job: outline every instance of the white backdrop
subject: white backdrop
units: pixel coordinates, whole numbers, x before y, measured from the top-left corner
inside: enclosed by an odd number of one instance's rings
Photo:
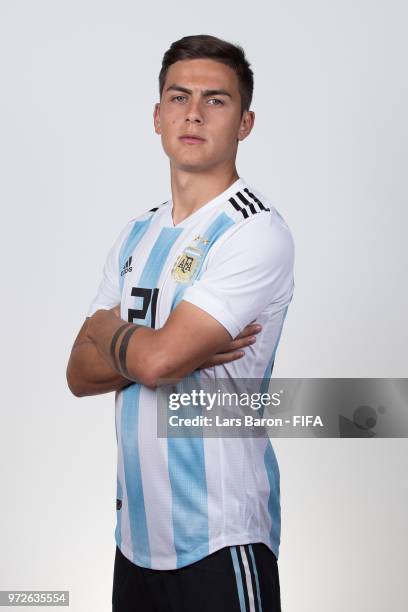
[[[276,377],[407,377],[407,254],[404,241],[407,224],[407,80],[406,3],[393,0],[290,1],[177,3],[139,3],[127,1],[2,0],[0,7],[0,142],[2,225],[3,406],[0,419],[1,452],[0,589],[67,589],[73,612],[111,611],[116,489],[116,449],[113,395],[77,399],[66,387],[65,370],[71,346],[99,282],[107,250],[127,220],[170,197],[168,161],[153,130],[152,109],[158,98],[158,77],[162,55],[173,41],[187,34],[209,33],[243,45],[255,72],[255,129],[239,148],[238,173],[272,198],[293,232],[296,247],[295,294],[286,319],[274,371]],[[304,612],[402,612],[407,609],[406,570],[408,560],[406,519],[408,492],[406,476],[407,440],[277,440],[274,445],[281,469],[282,505],[282,539],[279,561],[283,612]]]

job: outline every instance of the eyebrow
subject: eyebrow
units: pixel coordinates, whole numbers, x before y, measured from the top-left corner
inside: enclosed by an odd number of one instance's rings
[[[232,98],[231,94],[227,91],[223,89],[208,89],[202,91],[203,96],[222,95]],[[172,84],[166,88],[166,92],[170,90],[180,91],[188,94],[192,94],[192,91],[189,89],[177,84]]]

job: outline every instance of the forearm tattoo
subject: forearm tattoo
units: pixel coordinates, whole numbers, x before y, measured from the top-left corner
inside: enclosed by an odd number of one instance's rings
[[[113,362],[116,368],[118,369],[118,365],[116,357],[116,345],[118,341],[119,337],[123,330],[129,327],[130,325],[129,323],[125,323],[125,324],[118,328],[114,334],[111,341],[110,350],[110,355]]]
[[[125,377],[129,378],[129,373],[126,364],[126,355],[129,342],[130,338],[136,330],[137,328],[142,327],[139,325],[132,325],[132,327],[126,331],[122,338],[121,343],[119,349],[119,365],[120,369]]]
[[[119,370],[125,377],[129,378],[129,372],[126,365],[126,355],[129,342],[132,335],[138,328],[143,326],[141,325],[126,323],[116,330],[112,338],[110,349],[110,354],[113,362],[117,370]],[[124,330],[128,330],[121,337],[120,343],[119,338]],[[116,348],[119,343],[118,358]]]

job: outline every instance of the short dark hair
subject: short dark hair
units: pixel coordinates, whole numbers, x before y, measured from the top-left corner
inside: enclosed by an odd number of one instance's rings
[[[197,35],[186,36],[172,43],[170,47],[163,56],[162,65],[159,75],[159,91],[161,99],[168,68],[177,61],[189,59],[211,59],[230,66],[237,74],[241,99],[241,117],[245,109],[249,110],[252,101],[254,82],[252,70],[242,47],[216,37],[209,35],[201,34]]]

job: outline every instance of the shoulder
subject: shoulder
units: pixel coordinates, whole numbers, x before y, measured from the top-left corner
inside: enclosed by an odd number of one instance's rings
[[[118,251],[125,246],[126,243],[136,237],[136,235],[141,235],[148,227],[158,211],[162,210],[168,203],[168,200],[128,220],[125,224],[121,226],[116,235],[116,239],[112,248],[113,251]]]
[[[134,225],[135,223],[148,221],[155,217],[159,213],[168,205],[169,201],[168,199],[160,204],[155,206],[128,221],[128,225]]]
[[[121,234],[123,236],[129,235],[132,231],[139,230],[141,226],[148,226],[153,219],[167,206],[169,202],[167,199],[166,201],[142,213],[137,216],[130,219],[122,229]]]
[[[227,200],[225,204],[225,212],[237,223],[239,223],[254,218],[260,214],[271,212],[271,203],[267,197],[252,186],[243,179],[240,179],[237,189]]]
[[[234,244],[238,250],[248,253],[262,252],[264,256],[269,253],[274,256],[278,252],[291,254],[294,250],[294,240],[289,226],[277,208],[274,201],[266,195],[244,181],[237,192],[233,194],[223,206],[223,210],[234,222],[214,245],[214,253],[221,248],[231,248]]]

